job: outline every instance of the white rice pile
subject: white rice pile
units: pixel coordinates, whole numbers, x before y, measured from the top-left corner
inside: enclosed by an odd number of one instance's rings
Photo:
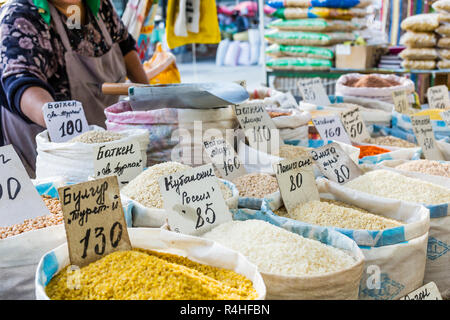
[[[71,139],[70,142],[79,142],[89,144],[102,143],[114,141],[119,140],[123,138],[122,134],[110,131],[98,131],[92,130],[94,131],[88,131]]]
[[[204,235],[205,238],[211,239],[216,241],[227,247],[240,252],[259,268],[260,272],[291,276],[305,276],[318,275],[333,272],[340,271],[354,265],[355,261],[353,257],[341,250],[324,244],[316,240],[308,239],[261,220],[249,220],[245,221],[231,221],[220,225]]]

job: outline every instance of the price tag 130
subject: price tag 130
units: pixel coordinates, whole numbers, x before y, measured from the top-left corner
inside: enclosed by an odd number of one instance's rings
[[[396,91],[392,92],[392,96],[394,103],[394,109],[399,113],[405,114],[409,114],[410,112],[409,103],[406,91],[402,90],[398,90],[400,91]]]
[[[120,194],[117,177],[113,176],[78,184],[62,187],[58,189],[59,196],[62,208],[71,264],[82,267],[101,258],[110,253],[121,250],[131,250],[131,245],[128,234],[123,209],[121,203]]]
[[[283,160],[273,164],[274,169],[284,204],[288,212],[292,212],[298,205],[313,200],[320,200],[318,189],[316,184],[312,166],[313,162],[312,157],[302,157],[294,160]]]
[[[426,115],[420,116],[411,116],[411,120],[414,134],[418,142],[421,147],[423,152],[426,159],[431,160],[444,160],[441,152],[438,148],[436,142],[430,118],[430,116]]]
[[[249,141],[251,147],[264,152],[270,153],[279,149],[279,145],[284,144],[280,138],[279,131],[267,112],[264,104],[256,102],[250,102],[238,105],[234,105],[234,110],[241,127],[244,129],[245,134]]]
[[[341,120],[351,140],[357,142],[363,142],[371,137],[359,112],[359,107],[355,107],[347,111],[341,112]]]
[[[221,138],[214,138],[209,141],[204,141],[203,144],[206,152],[214,165],[220,173],[223,178],[230,181],[238,177],[246,174],[246,171],[244,167],[241,163],[233,148],[231,146],[225,139]]]
[[[450,107],[450,104],[449,91],[446,85],[438,85],[440,86],[436,86],[428,88],[427,92],[427,96],[429,104],[430,109],[445,109]]]
[[[94,168],[95,178],[104,177],[113,175],[117,175],[120,186],[126,184],[142,172],[144,167],[140,146],[136,140],[134,140],[116,143],[112,142],[94,147]]]
[[[12,145],[7,145],[0,148],[0,227],[4,227],[23,222],[25,219],[29,219],[50,214],[42,199],[33,185],[19,157],[15,151]]]
[[[42,110],[43,110],[44,119],[46,124],[51,141],[56,142],[65,142],[89,130],[89,128],[81,102],[72,100],[72,101],[49,102],[44,105]]]
[[[323,175],[329,179],[340,184],[343,184],[354,179],[363,174],[362,171],[336,142],[314,149],[310,151],[313,160],[315,161]]]
[[[327,94],[324,87],[319,78],[315,78],[308,80],[298,80],[298,87],[302,96],[304,101],[316,105],[323,106],[327,106],[331,104]]]
[[[209,231],[216,226],[222,223],[233,220],[226,204],[219,186],[220,182],[215,175],[212,164],[208,164],[181,172],[168,175],[160,178],[159,183],[160,188],[163,199],[164,209],[168,211],[168,224],[173,231],[191,235],[199,235]]]
[[[333,140],[342,142],[351,145],[351,141],[343,125],[339,116],[337,115],[333,115],[329,116],[321,117],[316,117],[312,119],[313,123],[320,135],[323,140]]]
[[[447,110],[440,113],[441,114],[441,118],[443,119],[446,124],[446,125],[450,130],[450,110]]]
[[[442,300],[442,297],[435,283],[434,282],[430,282],[425,285],[414,291],[399,299],[402,300]]]

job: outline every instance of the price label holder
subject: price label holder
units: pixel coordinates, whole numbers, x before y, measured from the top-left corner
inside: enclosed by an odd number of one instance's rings
[[[450,130],[450,110],[445,110],[447,111],[442,111],[440,114],[442,118],[446,124],[446,125]]]
[[[438,85],[440,86],[435,86],[428,88],[427,93],[428,102],[430,110],[431,109],[443,109],[450,108],[450,102],[449,93],[448,89],[446,85]]]
[[[208,164],[181,172],[168,175],[160,178],[159,183],[164,205],[164,209],[168,211],[168,224],[173,231],[191,235],[199,235],[209,231],[216,226],[222,223],[232,220],[231,214],[218,185],[219,181],[215,175],[212,164]]]
[[[241,127],[243,129],[251,147],[269,154],[278,150],[279,150],[279,145],[283,144],[279,134],[279,131],[267,112],[264,104],[257,102],[251,102],[238,105],[234,105],[234,110]]]
[[[119,183],[119,185],[124,185],[133,179],[143,171],[144,167],[140,146],[136,140],[132,140],[128,141],[116,143],[113,142],[107,143],[94,147],[94,172],[96,178],[104,177],[113,175],[117,175]]]
[[[313,118],[312,121],[320,135],[323,140],[333,140],[342,142],[351,145],[351,141],[345,129],[339,116],[337,115],[329,115],[331,116],[317,117]]]
[[[42,109],[49,136],[52,142],[66,142],[79,135],[90,130],[86,118],[81,102],[72,100],[70,101],[50,102],[45,104]]]
[[[318,189],[316,184],[312,164],[313,166],[313,161],[311,157],[303,157],[293,160],[283,160],[273,164],[274,169],[284,204],[289,213],[293,211],[298,205],[313,200],[320,200]]]
[[[425,285],[414,291],[399,299],[400,300],[443,300],[441,295],[435,283],[434,282],[430,282]]]
[[[221,138],[214,138],[209,141],[204,141],[203,144],[206,152],[214,165],[224,179],[231,181],[234,179],[247,173],[244,167],[241,163],[233,148],[231,146],[225,139]]]
[[[81,268],[113,252],[121,250],[131,250],[131,245],[128,234],[119,192],[118,180],[116,176],[112,176],[78,184],[62,187],[58,189],[59,196],[62,208],[69,252],[70,263]]]
[[[337,143],[334,142],[315,149],[310,151],[312,158],[318,166],[323,175],[329,179],[340,184],[343,184],[354,179],[363,174],[362,170],[353,161]]]
[[[49,214],[49,211],[30,179],[19,157],[15,151],[12,145],[7,145],[0,148],[0,227],[10,226],[18,223],[22,223],[25,219],[29,219]]]
[[[363,142],[371,137],[363,120],[358,107],[355,107],[347,111],[341,112],[341,121],[349,136],[351,141],[357,142]]]
[[[315,78],[307,80],[298,80],[298,87],[302,96],[304,101],[316,105],[323,106],[327,106],[331,104],[327,94],[323,85],[321,82],[320,78]]]
[[[423,152],[426,159],[431,160],[444,160],[443,156],[437,146],[430,118],[430,116],[426,115],[420,116],[411,116],[411,120],[414,134],[418,142],[421,147]]]
[[[405,114],[410,114],[409,102],[408,99],[407,94],[405,90],[398,90],[400,91],[396,91],[392,92],[392,96],[394,103],[394,108],[398,113]]]

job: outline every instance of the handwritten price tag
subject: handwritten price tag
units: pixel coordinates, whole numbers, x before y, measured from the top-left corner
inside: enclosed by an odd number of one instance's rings
[[[362,171],[336,142],[320,147],[310,151],[313,160],[315,161],[323,175],[329,179],[340,184],[343,184],[356,178],[362,174]]]
[[[337,115],[333,115],[329,116],[321,117],[316,117],[312,119],[313,123],[320,135],[323,140],[333,140],[342,142],[351,145],[351,141],[343,125],[339,116]]]
[[[433,160],[444,160],[443,156],[437,146],[430,118],[430,116],[426,115],[420,116],[411,116],[411,120],[414,133],[419,145],[421,146],[423,152],[426,159]]]
[[[7,145],[0,148],[0,227],[10,226],[14,224],[21,223],[26,219],[28,219],[50,214],[48,210],[31,181],[19,157],[15,151],[12,145]]]
[[[435,283],[433,282],[429,282],[429,283],[412,292],[401,298],[399,299],[402,300],[442,300],[442,297]]]
[[[445,110],[447,111],[444,111],[440,113],[442,118],[445,122],[447,127],[450,129],[450,110]]]
[[[392,96],[394,103],[394,109],[399,113],[406,114],[410,114],[411,112],[410,113],[409,103],[406,91],[402,90],[398,91],[392,92]]]
[[[279,131],[267,112],[264,104],[256,102],[251,102],[238,105],[234,105],[234,110],[241,127],[244,129],[245,134],[248,139],[250,146],[258,150],[268,153],[279,149],[279,145],[284,143],[280,140]]]
[[[427,96],[429,104],[430,109],[443,109],[450,108],[450,102],[449,93],[448,89],[446,85],[438,85],[440,86],[436,86],[428,88],[427,92]]]
[[[217,178],[214,173],[212,164],[208,164],[185,171],[165,176],[160,178],[159,183],[164,205],[164,209],[168,211],[168,223],[171,229],[184,234],[195,235],[199,235],[207,232],[219,224],[232,220],[231,214],[222,195]]]
[[[80,268],[103,257],[110,253],[121,250],[131,250],[131,245],[128,234],[119,192],[117,177],[114,176],[64,187],[58,189],[59,196],[62,208],[71,264],[80,267]]]
[[[45,121],[51,141],[56,142],[65,142],[89,130],[89,128],[82,105],[80,102],[72,100],[73,101],[48,102],[43,107],[43,112]]]
[[[94,171],[96,177],[102,177],[114,175],[117,175],[120,186],[126,184],[142,172],[144,167],[139,143],[133,139],[132,141],[128,141],[116,143],[112,142],[94,147]]]
[[[273,165],[283,201],[286,208],[289,213],[300,204],[315,200],[320,200],[318,189],[316,184],[312,166],[313,160],[309,157],[303,157],[293,160],[283,160]]]
[[[363,142],[371,137],[359,112],[359,107],[355,107],[347,111],[341,112],[341,120],[351,140],[357,142]]]
[[[214,165],[220,173],[223,178],[230,181],[238,177],[246,174],[246,171],[244,167],[241,163],[233,148],[231,146],[225,139],[222,138],[212,139],[212,140],[203,142],[205,149],[209,157]]]
[[[319,78],[315,78],[308,80],[298,80],[298,87],[302,96],[304,101],[316,105],[323,106],[327,106],[331,104],[327,94],[324,87]]]

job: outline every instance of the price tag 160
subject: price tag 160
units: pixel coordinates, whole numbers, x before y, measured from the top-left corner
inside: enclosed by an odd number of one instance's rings
[[[25,219],[29,219],[49,214],[48,210],[31,181],[19,157],[15,151],[12,145],[7,145],[0,148],[0,227],[4,227],[23,222]]]
[[[363,120],[359,112],[359,107],[355,107],[350,110],[342,112],[341,117],[342,122],[346,130],[350,137],[351,141],[359,142],[363,142],[371,137],[370,136]]]
[[[220,182],[215,175],[212,164],[208,164],[181,172],[168,175],[160,178],[159,183],[160,188],[163,199],[164,209],[168,211],[168,224],[173,231],[191,235],[199,235],[207,232],[219,224],[232,220],[231,214],[225,201],[218,183]]]
[[[338,183],[343,184],[354,179],[363,174],[362,171],[336,142],[332,143],[309,151],[314,161],[315,161],[323,175],[329,179]]]
[[[427,92],[427,96],[429,104],[430,109],[445,109],[450,107],[450,104],[449,91],[446,85],[438,85],[440,86],[436,86],[428,88]]]
[[[311,157],[304,157],[293,160],[283,160],[273,165],[283,201],[286,208],[289,213],[300,204],[313,200],[320,200],[318,189],[316,184],[312,166],[313,162]]]
[[[327,94],[323,85],[321,82],[320,78],[314,78],[309,80],[299,80],[297,84],[302,96],[304,101],[316,105],[323,106],[327,106],[331,104]]]
[[[121,201],[117,177],[113,176],[87,182],[64,187],[58,189],[59,196],[62,208],[71,264],[81,268],[86,265],[97,260],[110,253],[121,250],[131,250],[131,245],[128,234]]]
[[[420,116],[411,116],[411,121],[414,133],[419,145],[421,146],[423,152],[426,159],[433,160],[444,160],[441,152],[438,148],[436,142],[430,118],[430,116],[426,115]]]
[[[321,117],[316,117],[312,119],[313,123],[320,135],[323,140],[333,140],[342,142],[351,145],[351,141],[343,125],[339,116],[337,115],[333,115],[329,116]]]
[[[43,110],[44,119],[46,124],[51,141],[56,142],[65,142],[89,130],[89,128],[82,105],[79,101],[71,101],[49,102],[44,105],[42,110]]]

